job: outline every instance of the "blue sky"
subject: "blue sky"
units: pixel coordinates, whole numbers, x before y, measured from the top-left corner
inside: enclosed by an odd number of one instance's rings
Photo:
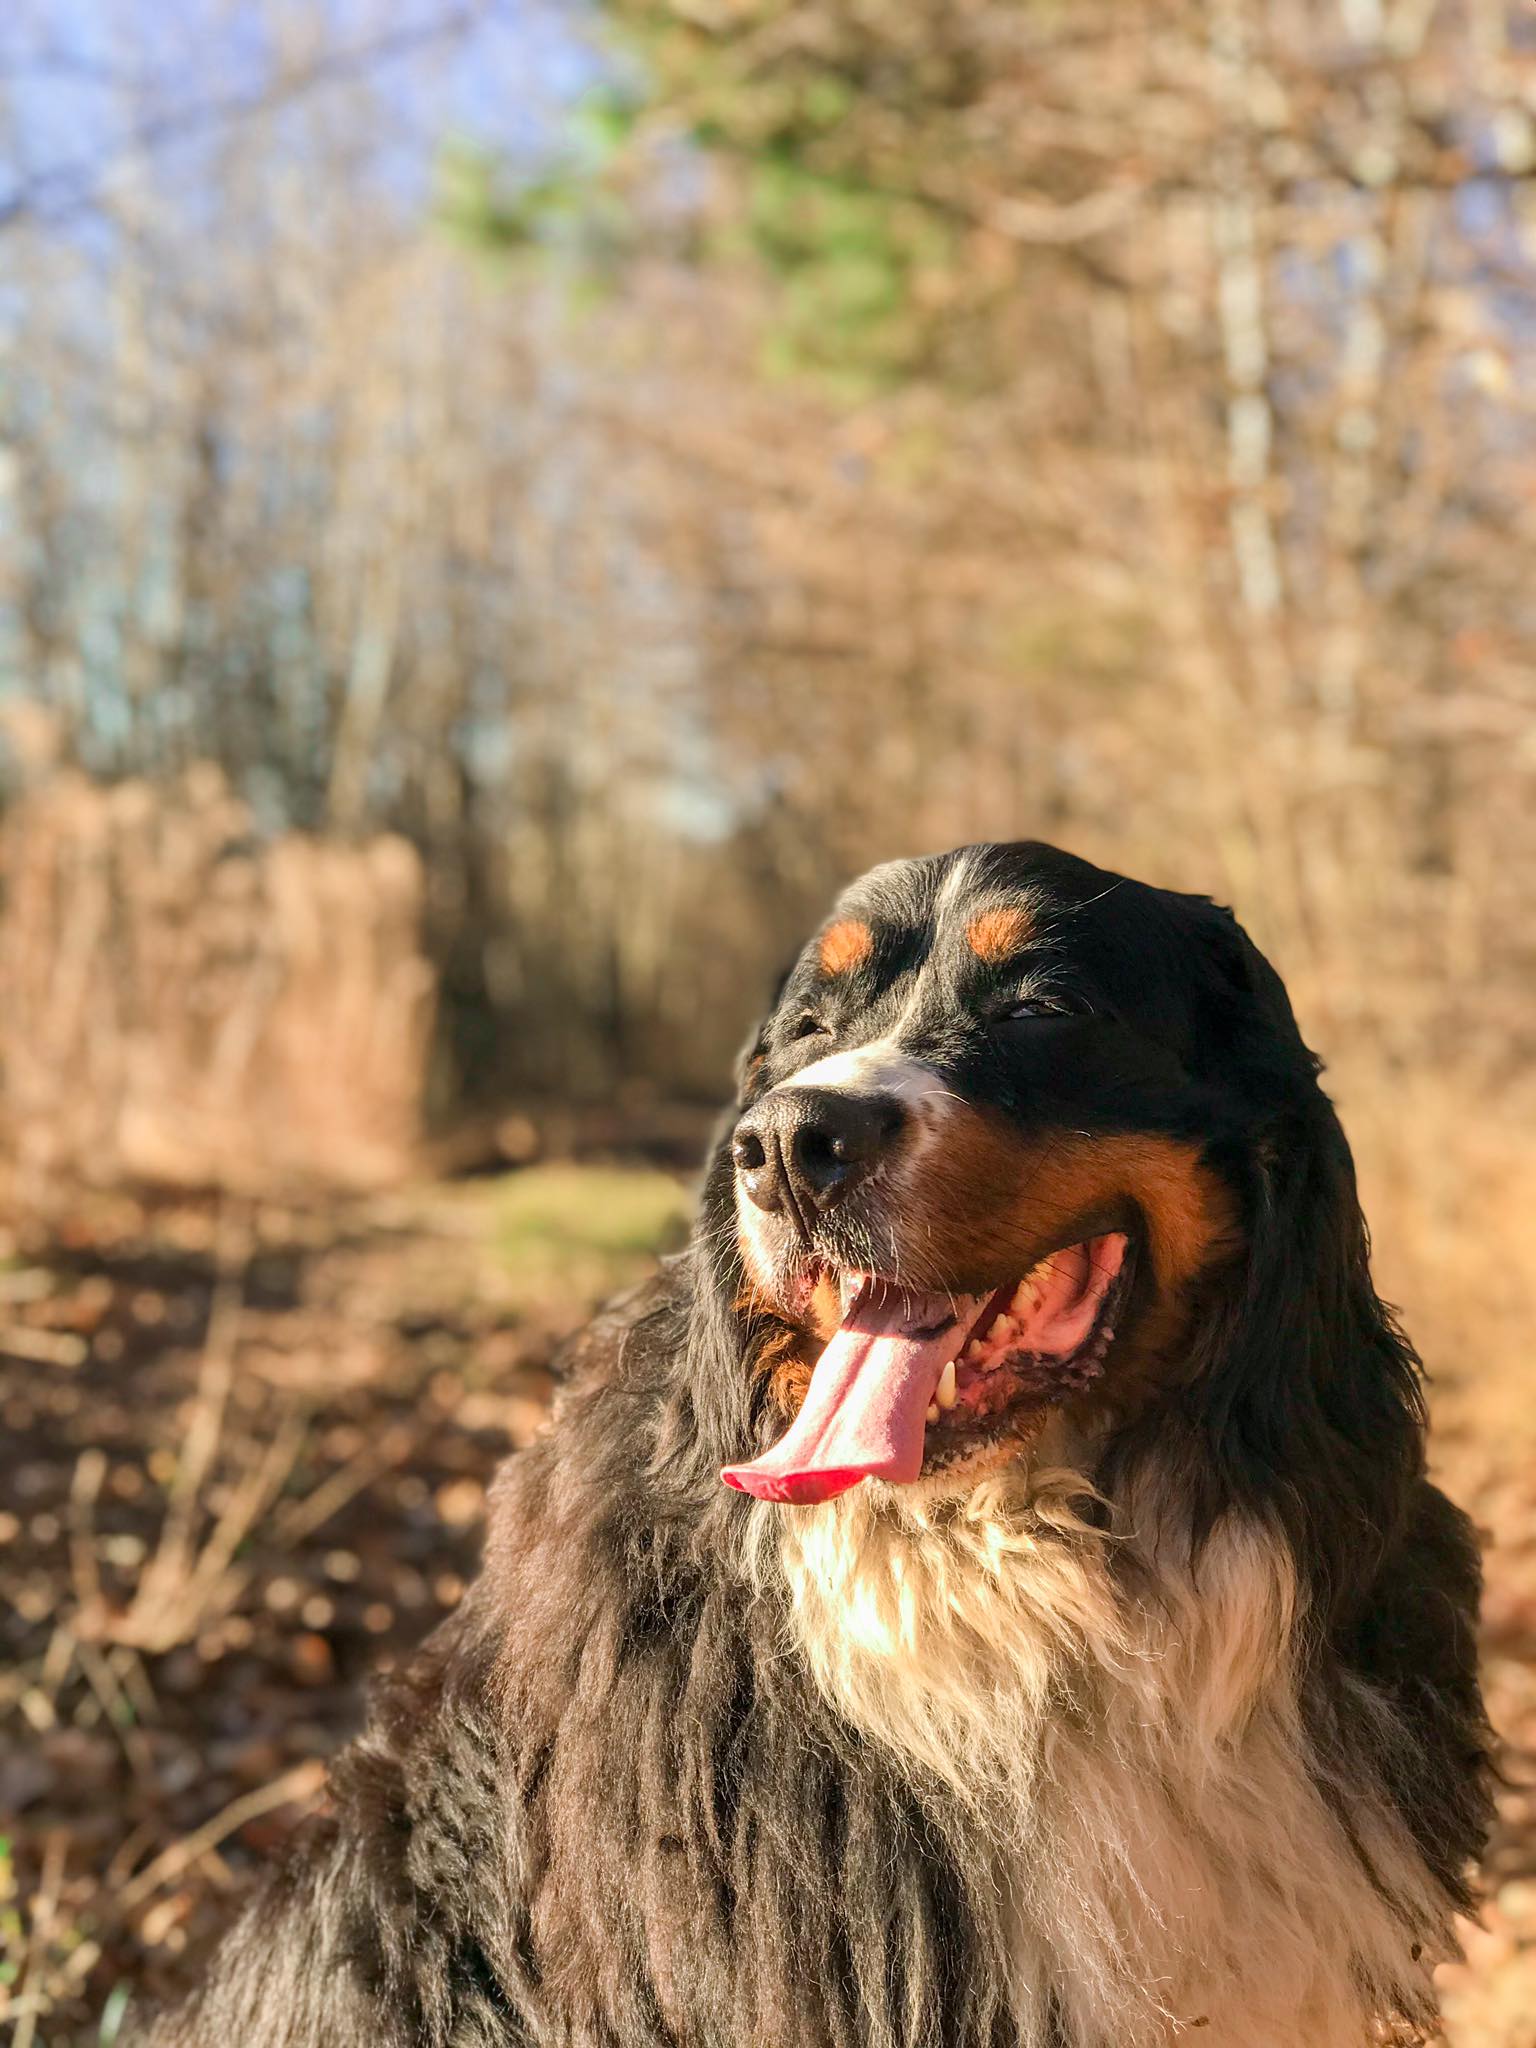
[[[98,185],[132,157],[137,139],[151,133],[157,153],[195,180],[199,162],[243,105],[258,102],[283,66],[271,32],[276,21],[301,66],[340,64],[378,97],[390,117],[380,123],[376,168],[407,200],[424,196],[433,158],[447,135],[469,135],[517,157],[539,156],[558,143],[565,112],[604,68],[583,25],[579,0],[339,0],[235,0],[14,0],[0,23],[0,87],[7,105],[0,129],[0,219],[25,195],[43,217],[62,225],[89,221]],[[341,89],[328,75],[298,96],[306,108]]]

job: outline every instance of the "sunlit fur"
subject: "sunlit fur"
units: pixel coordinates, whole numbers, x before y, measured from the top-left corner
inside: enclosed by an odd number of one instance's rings
[[[1446,1949],[1445,1904],[1401,1828],[1367,1786],[1334,1782],[1301,1728],[1296,1665],[1306,1638],[1294,1572],[1283,1541],[1240,1515],[1222,1522],[1194,1565],[1177,1527],[1163,1528],[1154,1482],[1142,1486],[1138,1511],[1105,1530],[1081,1514],[1093,1488],[1072,1471],[1015,1472],[962,1496],[913,1504],[897,1490],[865,1488],[795,1516],[761,1507],[753,1537],[758,1574],[782,1573],[791,1593],[792,1639],[829,1703],[936,1789],[932,1812],[993,1870],[991,1943],[1010,1982],[1022,2048],[1045,2048],[1062,2020],[1076,2048],[1153,2048],[1195,2028],[1209,2048],[1361,2048],[1384,2011],[1431,2021],[1427,1968]]]

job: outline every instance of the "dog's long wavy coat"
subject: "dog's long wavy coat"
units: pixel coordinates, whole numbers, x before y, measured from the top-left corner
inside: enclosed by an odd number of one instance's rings
[[[1478,1565],[1466,1522],[1426,1480],[1417,1361],[1373,1289],[1348,1149],[1277,978],[1224,911],[1022,844],[881,868],[851,890],[799,961],[743,1063],[742,1097],[711,1158],[691,1249],[577,1340],[552,1430],[505,1467],[494,1492],[484,1572],[457,1614],[380,1694],[369,1730],[335,1767],[332,1801],[226,1941],[197,1995],[150,2032],[156,2048],[683,2048],[1152,2048],[1194,2036],[1211,2048],[1356,2048],[1433,2029],[1432,1982],[1486,1827],[1484,1728],[1473,1657]]]

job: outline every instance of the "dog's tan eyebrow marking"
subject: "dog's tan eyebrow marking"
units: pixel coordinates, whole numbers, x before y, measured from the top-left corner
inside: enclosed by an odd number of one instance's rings
[[[830,926],[822,936],[819,949],[819,961],[823,973],[835,976],[851,970],[868,959],[873,949],[873,934],[868,924],[856,919],[842,919]]]
[[[986,964],[1001,964],[1026,945],[1033,931],[1033,922],[1027,911],[1017,906],[1001,906],[979,913],[966,926],[966,938],[973,952]]]

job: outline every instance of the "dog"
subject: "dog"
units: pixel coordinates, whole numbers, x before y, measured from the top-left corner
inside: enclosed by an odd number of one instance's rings
[[[379,1695],[369,1728],[334,1767],[332,1800],[269,1879],[188,2003],[152,2028],[155,2048],[1160,2048],[1356,2048],[1433,2033],[1432,1966],[1448,1955],[1489,1819],[1488,1742],[1474,1659],[1479,1566],[1469,1524],[1426,1479],[1419,1363],[1373,1286],[1349,1149],[1278,977],[1227,911],[1023,842],[880,866],[849,889],[793,966],[741,1062],[739,1100],[712,1145],[691,1245],[575,1340],[550,1430],[505,1465],[493,1490],[484,1567],[458,1611]]]

